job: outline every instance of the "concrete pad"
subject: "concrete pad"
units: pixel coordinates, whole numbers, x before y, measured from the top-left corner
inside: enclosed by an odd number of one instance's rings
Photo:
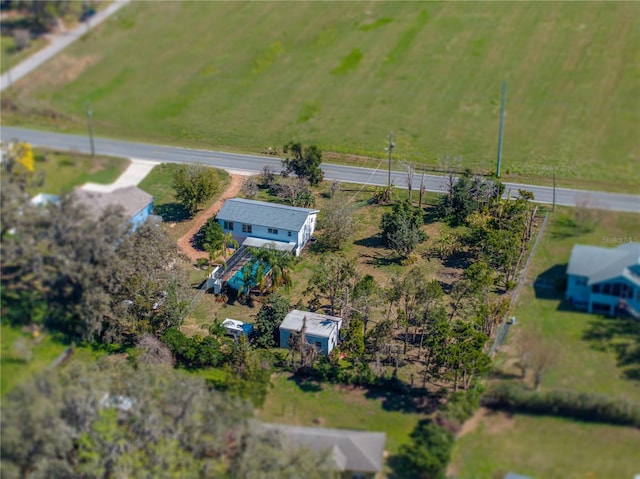
[[[148,174],[153,168],[160,163],[152,160],[145,160],[132,158],[128,167],[120,176],[116,181],[110,184],[106,184],[87,183],[80,188],[88,191],[105,192],[111,192],[117,189],[133,186],[137,186]]]

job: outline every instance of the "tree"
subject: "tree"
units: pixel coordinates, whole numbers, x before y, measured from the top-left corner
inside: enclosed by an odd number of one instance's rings
[[[150,335],[143,335],[138,341],[136,345],[137,351],[136,358],[136,362],[141,365],[152,366],[159,366],[173,367],[174,363],[174,359],[170,351],[165,344],[155,337]]]
[[[453,434],[430,419],[420,421],[411,434],[411,444],[402,446],[400,450],[399,472],[402,477],[421,479],[444,479],[446,475],[446,469],[449,462],[454,441]]]
[[[370,275],[365,275],[356,283],[353,295],[352,306],[352,311],[356,312],[363,321],[364,332],[366,335],[368,323],[372,315],[373,309],[381,303],[381,292],[374,278]]]
[[[555,348],[541,337],[540,333],[530,329],[525,329],[520,332],[516,341],[516,345],[519,356],[523,379],[526,379],[526,371],[529,369],[533,370],[533,385],[535,390],[539,389],[544,375],[555,363],[557,359],[557,352]]]
[[[412,194],[414,183],[415,173],[415,169],[413,164],[409,162],[406,166],[406,184],[408,189],[409,195],[409,202],[412,203]]]
[[[254,176],[249,176],[245,181],[242,186],[241,191],[248,199],[253,199],[257,196],[259,188],[258,182]]]
[[[220,255],[225,247],[225,234],[222,227],[215,217],[211,217],[204,225],[202,236],[202,245],[204,250],[208,253],[211,260]]]
[[[319,220],[319,227],[322,232],[319,239],[321,243],[329,249],[338,251],[353,233],[355,225],[353,215],[353,208],[349,205],[342,201],[332,200],[327,205],[321,212]]]
[[[289,303],[287,299],[277,294],[271,294],[263,304],[256,317],[256,321],[254,330],[253,341],[256,346],[264,348],[272,348],[279,344],[278,329],[280,325],[288,313],[290,308]]]
[[[210,389],[203,379],[171,369],[142,367],[134,369],[123,362],[115,365],[105,361],[90,365],[73,362],[60,370],[51,370],[19,385],[4,397],[1,413],[1,449],[3,477],[155,477],[163,479],[177,477],[245,477],[250,478],[283,477],[327,477],[331,467],[325,456],[292,446],[284,441],[266,439],[262,429],[248,422],[253,411],[246,401]],[[279,467],[284,468],[285,474],[279,474]]]
[[[199,164],[181,164],[175,169],[173,180],[173,186],[176,197],[189,213],[192,215],[209,199],[217,192],[219,185],[216,170]]]
[[[20,208],[21,214],[9,218],[15,234],[6,234],[1,238],[3,254],[0,260],[0,278],[3,290],[1,300],[5,319],[15,324],[41,324],[81,340],[133,344],[144,334],[160,335],[167,327],[179,325],[186,314],[185,282],[176,262],[177,248],[160,227],[147,223],[139,226],[134,233],[118,209],[108,209],[96,220],[87,217],[85,208],[77,204],[73,197],[64,197],[60,203],[40,208],[33,206],[22,196],[16,196],[14,205]]]
[[[344,344],[341,349],[349,353],[353,357],[357,359],[361,358],[364,352],[365,347],[364,340],[364,327],[363,322],[359,319],[352,319],[349,323],[344,333]]]
[[[301,143],[292,141],[284,146],[284,153],[288,156],[282,163],[286,174],[294,173],[299,177],[307,179],[312,186],[319,184],[323,178],[323,174],[320,166],[322,162],[322,153],[316,145],[311,145],[307,147],[303,147]]]
[[[393,249],[400,255],[405,257],[412,253],[418,244],[426,240],[427,236],[422,229],[423,222],[421,209],[414,207],[407,200],[393,204],[392,212],[387,212],[383,214],[381,223],[382,237],[387,247]]]
[[[349,259],[342,255],[338,254],[331,254],[324,256],[323,260],[313,267],[306,292],[313,295],[311,305],[315,310],[320,307],[322,298],[328,302],[329,314],[334,316],[338,315],[346,319],[347,314],[349,307],[349,297],[352,296],[352,292],[356,279],[355,260]]]
[[[471,170],[467,168],[456,181],[450,173],[449,178],[447,195],[443,196],[440,205],[441,214],[457,224],[463,224],[471,213],[479,211],[484,207],[488,207],[493,203],[499,200],[505,187],[500,182],[486,179],[473,174]]]

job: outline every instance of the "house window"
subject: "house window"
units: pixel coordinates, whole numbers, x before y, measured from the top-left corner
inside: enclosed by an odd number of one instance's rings
[[[315,347],[320,350],[321,348],[322,350],[322,346],[321,342],[317,341],[315,343]]]
[[[290,231],[286,232],[288,233],[288,237],[291,237],[292,236],[292,232]]]
[[[278,233],[278,229],[274,228],[268,228],[268,233],[271,234],[277,235]]]
[[[620,289],[621,291],[620,285],[621,287],[620,283],[614,283],[612,287],[612,295],[618,297],[620,296]]]
[[[224,222],[223,226],[225,230],[232,230],[234,229],[234,225],[233,222],[228,221],[224,221]]]
[[[252,225],[248,224],[243,224],[242,227],[242,232],[245,233],[252,233]]]
[[[601,288],[600,286],[602,285],[598,284],[596,284],[592,286],[592,292],[595,293],[600,293]]]
[[[608,283],[603,285],[603,289],[602,293],[606,295],[610,295],[611,293],[611,284]]]

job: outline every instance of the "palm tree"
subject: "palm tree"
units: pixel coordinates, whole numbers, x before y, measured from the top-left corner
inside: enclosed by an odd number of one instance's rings
[[[228,251],[229,247],[234,248],[232,249],[237,249],[239,245],[237,241],[234,239],[231,230],[223,235],[222,248],[223,261],[225,265],[228,258]]]

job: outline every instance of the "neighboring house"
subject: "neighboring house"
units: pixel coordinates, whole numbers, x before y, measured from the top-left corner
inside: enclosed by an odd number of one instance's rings
[[[50,194],[44,193],[39,193],[30,199],[31,204],[40,207],[45,206],[49,204],[55,204],[59,203],[61,199],[59,195]]]
[[[292,445],[296,445],[321,452],[329,451],[340,474],[341,479],[372,479],[377,477],[382,469],[382,465],[386,438],[386,433],[312,427],[304,427],[273,424],[262,424],[266,429],[278,431],[287,437]]]
[[[235,340],[241,335],[249,336],[253,330],[253,325],[249,323],[243,323],[242,321],[226,318],[222,324],[225,330],[225,335],[232,336]]]
[[[258,238],[278,243],[295,243],[295,254],[299,255],[306,244],[312,236],[315,230],[317,214],[319,210],[295,207],[280,204],[244,199],[235,198],[226,200],[216,217],[225,232],[232,232],[234,238],[241,244],[245,238]]]
[[[117,189],[111,192],[104,192],[92,191],[81,189],[76,189],[74,193],[75,198],[85,205],[90,216],[98,219],[108,207],[122,207],[125,216],[132,224],[134,230],[143,223],[152,215],[153,209],[153,197],[149,194],[135,186],[128,187]]]
[[[582,309],[592,313],[606,314],[613,316],[624,311],[640,320],[640,243],[627,243],[614,248],[608,248],[579,245],[574,246],[567,269],[567,283],[566,298],[578,309]]]
[[[342,326],[342,318],[316,313],[297,310],[289,312],[279,327],[280,341],[280,347],[289,349],[288,341],[292,333],[299,333],[304,325],[306,326],[305,335],[308,343],[315,346],[322,354],[328,355],[337,344],[339,337],[339,332]]]

